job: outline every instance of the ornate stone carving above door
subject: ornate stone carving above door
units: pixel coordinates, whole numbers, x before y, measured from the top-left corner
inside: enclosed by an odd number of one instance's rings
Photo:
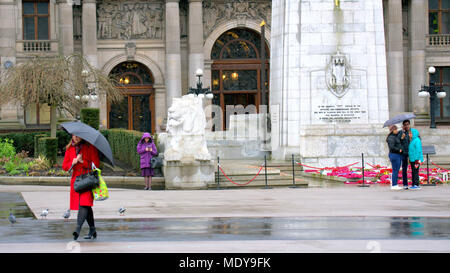
[[[97,6],[97,35],[98,39],[119,39],[123,40],[138,39],[163,39],[164,23],[164,1],[156,2],[135,1],[99,0]]]
[[[215,27],[228,20],[237,19],[245,20],[248,19],[254,20],[259,22],[265,20],[268,27],[271,27],[271,0],[257,0],[253,1],[239,0],[220,0],[216,1],[210,0],[205,0],[203,3],[203,20],[204,32],[203,32],[205,39],[213,31]]]

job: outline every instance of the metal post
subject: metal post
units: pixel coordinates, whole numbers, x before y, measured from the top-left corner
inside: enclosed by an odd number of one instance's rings
[[[428,91],[430,95],[430,115],[431,119],[430,124],[430,128],[436,129],[435,116],[435,102],[437,97],[436,93],[435,78],[435,73],[431,73],[430,76],[430,85],[428,89]]]
[[[435,184],[434,182],[430,184],[429,179],[429,155],[427,152],[426,156],[427,160],[427,183],[422,185],[423,186],[436,186],[436,182]],[[418,171],[420,174],[420,167]],[[420,185],[420,178],[419,180],[419,187]]]
[[[261,105],[266,105],[265,80],[266,75],[265,64],[266,60],[265,51],[265,22],[261,22],[261,37],[260,44],[261,48],[260,52],[261,56],[260,55],[261,63],[261,98],[260,96],[261,101]]]
[[[217,190],[220,190],[220,173],[219,164],[220,160],[218,155],[217,160]]]
[[[369,185],[365,184],[365,180],[364,167],[365,163],[364,165],[364,153],[362,153],[362,176],[363,184],[359,186],[362,187],[369,187]]]
[[[292,174],[293,186],[289,187],[292,188],[298,188],[295,183],[295,167],[294,154],[292,154]]]
[[[267,171],[267,155],[264,155],[264,161],[265,177],[265,185],[264,189],[270,189],[269,185],[268,187]]]
[[[429,184],[429,155],[428,154],[426,155],[427,159],[427,184]],[[419,172],[420,174],[420,171]],[[420,182],[420,179],[419,180]]]

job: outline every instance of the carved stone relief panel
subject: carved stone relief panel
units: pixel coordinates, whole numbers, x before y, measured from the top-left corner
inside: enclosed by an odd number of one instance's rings
[[[97,6],[97,39],[119,39],[123,40],[138,39],[162,39],[164,28],[164,1],[131,1],[109,0],[99,0]]]
[[[271,24],[271,0],[256,0],[252,1],[242,0],[205,0],[203,3],[203,15],[204,37],[207,38],[214,28],[220,24],[228,20],[239,19],[250,19],[258,21],[264,20],[269,28]]]

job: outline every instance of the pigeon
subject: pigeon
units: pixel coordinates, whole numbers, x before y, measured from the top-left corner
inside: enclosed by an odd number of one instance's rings
[[[120,207],[118,211],[119,211],[120,215],[123,216],[126,210],[123,206],[121,207]]]
[[[13,224],[16,223],[16,218],[11,211],[10,209],[10,214],[8,218],[8,219],[12,225]]]
[[[42,211],[43,212],[39,215],[44,218],[45,217],[46,219],[47,214],[48,216],[49,211],[48,207],[46,210]]]
[[[66,221],[69,219],[70,215],[70,209],[68,209],[63,215],[63,217],[65,220]]]

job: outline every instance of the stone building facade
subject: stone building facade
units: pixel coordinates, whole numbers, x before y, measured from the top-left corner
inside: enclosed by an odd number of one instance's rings
[[[294,73],[296,67],[271,70],[271,61],[280,54],[289,59],[289,49],[279,50],[274,40],[280,29],[272,31],[272,20],[306,15],[312,26],[307,30],[292,25],[291,31],[300,36],[304,33],[314,33],[314,24],[325,26],[328,19],[317,11],[304,12],[300,8],[324,5],[350,5],[350,0],[302,0],[297,10],[291,10],[288,17],[272,13],[275,0],[202,0],[0,0],[0,62],[2,71],[20,63],[37,54],[46,55],[81,53],[96,67],[106,74],[113,74],[126,84],[124,101],[116,105],[108,105],[101,100],[88,102],[90,106],[100,107],[101,123],[102,128],[119,127],[154,133],[164,131],[164,120],[172,99],[187,93],[188,89],[197,85],[195,71],[199,68],[204,69],[203,86],[210,86],[215,96],[212,102],[226,110],[226,105],[259,105],[262,90],[266,90],[269,100],[280,90],[271,90],[271,81],[284,73]],[[438,122],[450,122],[450,0],[382,0],[382,11],[373,15],[384,24],[385,55],[387,82],[389,116],[401,112],[414,112],[427,121],[430,110],[428,100],[416,96],[422,85],[428,82],[427,66],[437,66],[438,83],[443,85],[448,95],[439,102],[439,109],[435,109]],[[30,128],[45,128],[49,122],[49,110],[44,104],[22,110],[13,104],[2,107],[0,114],[0,130],[8,130]],[[261,56],[261,23],[265,20],[265,56]],[[261,72],[262,65],[267,72],[262,81]],[[294,147],[300,145],[296,139]],[[214,128],[218,131],[226,128]]]

